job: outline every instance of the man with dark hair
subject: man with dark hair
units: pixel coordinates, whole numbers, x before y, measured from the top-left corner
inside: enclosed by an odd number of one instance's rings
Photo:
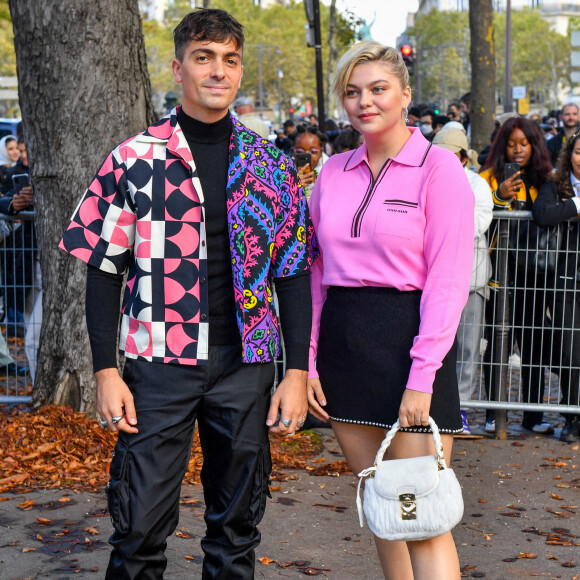
[[[547,140],[547,146],[550,153],[552,164],[555,166],[557,162],[559,154],[563,146],[569,138],[580,130],[580,121],[579,106],[575,103],[569,103],[564,105],[562,112],[562,126],[552,139]]]
[[[449,105],[447,115],[449,120],[451,121],[455,121],[460,122],[461,120],[461,108],[459,103],[455,102],[454,102]]]
[[[303,426],[307,410],[306,381],[311,320],[310,271],[312,229],[303,190],[292,162],[276,148],[232,118],[228,110],[242,81],[243,28],[232,16],[222,10],[200,9],[186,16],[175,30],[174,80],[183,86],[183,103],[162,120],[115,148],[108,156],[75,212],[60,247],[88,263],[86,313],[97,384],[97,407],[101,426],[119,432],[107,489],[109,508],[115,530],[110,539],[113,548],[106,577],[110,580],[133,578],[161,579],[167,564],[164,553],[167,538],[178,525],[180,485],[188,463],[195,422],[198,426],[204,461],[201,477],[204,486],[206,534],[200,543],[205,554],[202,577],[216,579],[253,579],[255,560],[254,551],[260,540],[259,523],[264,513],[271,465],[268,431],[286,435]],[[286,351],[287,372],[273,395],[274,360],[280,353],[278,322],[274,308],[272,280],[276,286]],[[116,344],[122,276],[127,272],[118,348],[127,358],[122,380],[116,368]]]
[[[421,114],[421,108],[414,106],[408,109],[408,117],[407,125],[414,127],[418,126],[420,120]]]

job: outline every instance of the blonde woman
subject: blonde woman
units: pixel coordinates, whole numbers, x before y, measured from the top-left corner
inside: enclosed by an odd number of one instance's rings
[[[403,428],[389,448],[387,460],[435,454],[427,419],[431,414],[440,428],[446,457],[450,458],[453,434],[462,431],[457,382],[454,340],[463,306],[468,296],[473,252],[474,198],[460,161],[449,151],[431,146],[418,129],[406,127],[405,116],[411,97],[408,73],[398,51],[373,41],[363,41],[349,50],[339,62],[333,86],[334,95],[342,103],[352,125],[365,137],[359,149],[330,157],[320,173],[309,204],[321,252],[312,273],[313,317],[309,379],[309,401],[312,413],[324,421],[329,419],[345,456],[354,474],[371,465],[386,431],[398,418]],[[451,532],[429,540],[405,543],[375,539],[385,578],[396,580],[451,580],[460,578],[458,558]]]

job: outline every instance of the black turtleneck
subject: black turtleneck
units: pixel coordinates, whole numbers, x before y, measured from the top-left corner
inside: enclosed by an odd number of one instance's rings
[[[232,127],[229,113],[215,123],[204,123],[189,116],[180,109],[177,119],[193,156],[204,197],[205,221],[207,244],[207,253],[209,313],[209,346],[240,344],[240,337],[236,322],[230,247],[227,219],[226,192],[228,169],[228,153]]]
[[[187,115],[180,109],[177,118],[192,153],[203,191],[208,259],[209,346],[240,344],[241,339],[235,316],[235,304],[226,205],[226,192],[228,169],[228,154],[232,127],[229,112],[223,119],[211,124],[201,122]],[[123,276],[109,274],[89,265],[87,272],[86,301],[86,318],[93,359],[94,372],[107,368],[115,368],[120,296]],[[280,321],[283,328],[287,368],[307,370],[311,316],[310,280],[309,271],[295,276],[274,279],[279,302]]]

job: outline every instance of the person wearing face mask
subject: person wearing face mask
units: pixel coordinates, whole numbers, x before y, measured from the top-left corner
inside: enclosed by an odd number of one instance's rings
[[[542,132],[535,122],[518,116],[510,118],[501,125],[492,145],[481,174],[491,187],[496,208],[509,209],[513,206],[531,212],[539,190],[548,180],[552,167]],[[520,349],[523,402],[542,403],[543,387],[542,357],[543,337],[546,311],[550,298],[546,293],[539,295],[534,289],[545,287],[545,274],[536,271],[527,251],[527,230],[516,222],[512,222],[510,234],[511,240],[519,245],[517,255],[509,254],[509,271],[514,276],[508,285],[514,289],[510,305],[513,328],[513,337]],[[522,427],[538,434],[548,434],[553,432],[553,426],[544,420],[542,411],[523,411]],[[496,308],[495,301],[494,283],[492,287],[492,297],[487,304],[486,317],[488,322],[493,322]],[[519,163],[520,170],[507,178],[505,174],[505,163]],[[493,348],[487,347],[484,370],[489,373]],[[493,414],[488,413],[485,430],[492,433],[495,429]],[[491,384],[493,394],[493,372],[486,384]],[[488,333],[488,345],[492,345],[492,336]],[[530,246],[535,244],[535,240],[530,236]],[[522,232],[526,235],[518,236]]]
[[[422,111],[421,116],[419,122],[419,127],[423,135],[431,142],[434,136],[433,129],[433,123],[435,116],[434,111],[428,109]]]
[[[560,367],[558,372],[561,390],[561,403],[565,405],[580,405],[579,387],[580,380],[580,294],[578,286],[580,282],[578,275],[570,277],[569,273],[580,271],[578,252],[580,248],[580,221],[567,221],[580,215],[580,131],[567,140],[559,158],[556,174],[541,187],[532,211],[535,220],[541,227],[554,226],[565,221],[567,225],[563,231],[562,248],[566,250],[566,257],[558,260],[556,276],[556,292],[553,318],[554,328],[560,332],[561,353],[553,357],[553,364]],[[565,414],[566,422],[559,436],[562,442],[576,442],[580,440],[580,414]]]

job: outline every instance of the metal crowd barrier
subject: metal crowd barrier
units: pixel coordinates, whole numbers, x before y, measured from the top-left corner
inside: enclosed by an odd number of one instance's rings
[[[471,373],[471,397],[462,397],[461,406],[465,408],[494,409],[496,413],[496,436],[505,437],[506,410],[523,410],[580,413],[578,386],[580,379],[580,307],[576,307],[578,250],[560,245],[559,249],[545,250],[540,237],[535,234],[531,213],[523,211],[496,211],[488,235],[492,268],[492,283],[479,290],[484,306],[479,315],[468,316],[459,327],[458,338],[470,333],[475,335],[477,347],[470,356],[468,347],[458,350],[458,377],[460,384],[465,378],[462,372]],[[15,216],[0,215],[0,291],[0,403],[28,402],[31,395],[42,316],[40,272],[33,234],[34,212],[22,212]],[[11,360],[18,367],[27,368],[28,372],[21,377],[4,371]],[[277,381],[283,376],[285,362],[283,356],[277,363]],[[550,232],[557,241],[563,239],[561,230]],[[470,360],[474,363],[470,369],[466,363]],[[572,356],[576,348],[579,356]]]
[[[578,387],[580,379],[580,308],[577,293],[580,289],[579,250],[563,243],[570,222],[565,222],[561,227],[538,231],[529,211],[494,211],[494,219],[487,235],[493,274],[488,287],[479,291],[486,296],[484,313],[465,321],[459,328],[458,338],[462,338],[461,333],[474,333],[479,339],[479,351],[470,357],[468,348],[458,350],[458,379],[460,383],[470,377],[462,374],[463,368],[469,369],[468,360],[475,360],[475,369],[471,369],[473,380],[471,397],[462,397],[461,406],[465,408],[495,409],[496,437],[506,438],[506,410],[570,413],[580,414]]]
[[[34,211],[24,211],[14,216],[0,215],[0,403],[25,403],[30,401],[36,364],[36,356],[42,316],[42,303],[40,274],[34,232]]]

